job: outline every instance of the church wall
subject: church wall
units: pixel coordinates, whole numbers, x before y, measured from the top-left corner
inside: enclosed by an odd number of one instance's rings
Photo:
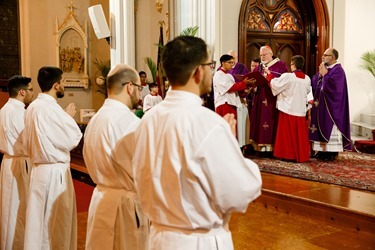
[[[58,66],[57,60],[56,35],[57,28],[56,18],[60,26],[69,13],[67,7],[71,0],[60,1],[42,0],[31,0],[27,1],[20,1],[21,32],[21,47],[22,73],[31,77],[34,88],[34,99],[41,92],[37,82],[37,74],[39,69],[44,66]],[[63,108],[73,101],[76,104],[77,112],[74,118],[79,122],[79,110],[83,108],[99,108],[104,99],[100,94],[96,92],[94,80],[97,74],[96,69],[92,62],[95,58],[104,59],[109,59],[109,46],[105,40],[98,40],[95,35],[91,26],[88,14],[88,7],[100,3],[108,10],[108,1],[96,0],[73,1],[76,8],[74,11],[77,17],[79,24],[84,27],[85,22],[87,21],[89,50],[88,57],[89,62],[88,67],[88,74],[90,78],[90,87],[87,91],[82,88],[65,88],[65,98],[58,99],[58,102]],[[94,104],[99,103],[99,105]]]
[[[163,27],[164,37],[164,44],[167,42],[166,31],[168,28],[168,21],[167,17],[168,7],[168,0],[165,0],[163,6],[161,14],[156,10],[155,1],[138,0],[138,6],[137,10],[135,14],[136,22],[135,20],[136,39],[135,43],[136,51],[136,69],[138,72],[142,70],[146,72],[148,81],[151,82],[153,79],[148,67],[144,60],[146,57],[150,57],[156,64],[157,61],[158,47],[160,30],[159,21],[163,21],[164,23]]]
[[[375,112],[375,81],[372,75],[359,67],[360,63],[360,57],[365,51],[374,50],[375,32],[371,32],[375,17],[372,12],[375,8],[375,0],[327,0],[327,5],[330,15],[330,44],[339,50],[340,54],[339,62],[341,62],[347,74],[350,103],[351,120],[358,120],[360,113]],[[67,6],[71,0],[52,1],[48,0],[34,0],[24,1],[20,0],[21,15],[21,43],[22,73],[32,77],[36,96],[40,91],[36,80],[37,72],[40,67],[48,65],[57,65],[55,44],[56,18],[61,22],[65,19],[68,13]],[[157,57],[157,46],[159,35],[159,20],[167,21],[166,13],[169,0],[164,2],[162,14],[156,11],[154,1],[137,0],[138,8],[136,14],[136,70],[146,70],[150,82],[152,78],[147,66],[144,62],[144,57],[151,57],[156,63]],[[215,19],[218,24],[215,31],[215,57],[216,61],[224,53],[231,49],[238,50],[238,18],[242,0],[216,0],[216,14]],[[91,63],[96,57],[101,60],[109,59],[109,46],[104,39],[98,40],[93,32],[87,11],[88,7],[99,3],[103,5],[104,11],[108,21],[109,5],[108,0],[83,0],[74,2],[76,8],[75,12],[80,24],[87,20],[89,35],[89,58]],[[67,88],[65,97],[58,102],[64,107],[70,102],[75,102],[77,106],[77,111],[82,108],[92,108],[99,109],[105,97],[96,92],[95,78],[98,73],[94,65],[90,63],[88,71],[92,88],[86,91],[80,88],[75,89]],[[172,19],[170,25],[175,24]],[[78,111],[75,119],[78,120]]]
[[[346,72],[348,84],[350,108],[351,121],[359,120],[360,113],[375,113],[375,80],[373,76],[359,67],[360,63],[360,57],[364,52],[375,49],[375,32],[372,32],[375,21],[375,15],[372,13],[375,8],[375,1],[371,0],[326,0],[328,10],[330,17],[330,44],[338,50],[340,54],[339,62],[342,64]],[[226,0],[220,0],[220,9],[219,13],[220,27],[218,28],[220,32],[218,37],[220,46],[220,53],[224,53],[230,49],[237,48],[238,44],[237,40],[238,34],[238,17],[242,0],[224,1]],[[229,21],[229,17],[232,17]]]
[[[375,10],[375,1],[371,0],[334,0],[333,42],[333,47],[336,47],[340,53],[339,62],[341,62],[346,72],[348,84],[351,118],[352,121],[359,121],[361,113],[375,113],[375,78],[367,71],[360,68],[361,62],[360,56],[367,51],[373,51],[375,48],[375,32],[373,32],[373,25],[375,22],[375,16],[372,11]]]

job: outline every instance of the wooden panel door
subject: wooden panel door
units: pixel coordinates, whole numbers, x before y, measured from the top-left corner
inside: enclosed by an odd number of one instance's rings
[[[282,38],[267,38],[247,37],[249,42],[246,47],[246,57],[245,59],[246,65],[250,65],[251,60],[254,58],[259,57],[259,50],[261,46],[267,45],[271,47],[275,57],[277,57],[287,63],[289,69],[290,71],[290,60],[293,55],[303,55],[305,50],[305,45],[303,39],[289,38],[288,37]]]
[[[327,30],[328,26],[327,18],[320,18],[322,14],[328,16],[326,7],[325,0],[243,0],[240,13],[239,22],[239,43],[238,54],[239,60],[249,66],[251,61],[255,57],[259,57],[259,50],[261,46],[268,45],[273,49],[274,56],[278,57],[289,65],[291,56],[298,54],[304,56],[306,61],[304,71],[309,75],[315,74],[319,61],[315,58],[320,58],[329,43],[328,37],[319,36],[318,30]],[[319,17],[315,13],[320,13]]]

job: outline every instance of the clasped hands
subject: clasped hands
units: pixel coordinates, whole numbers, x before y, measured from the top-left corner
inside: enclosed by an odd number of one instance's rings
[[[324,62],[322,62],[319,66],[319,73],[321,77],[328,73],[328,71]]]

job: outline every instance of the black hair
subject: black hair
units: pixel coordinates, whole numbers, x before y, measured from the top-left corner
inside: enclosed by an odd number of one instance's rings
[[[28,77],[26,77],[19,75],[15,75],[8,79],[8,90],[9,96],[13,98],[17,96],[20,89],[27,89],[29,84],[30,83],[32,79]]]
[[[38,73],[37,80],[42,92],[48,92],[53,86],[56,82],[60,82],[62,78],[63,71],[60,68],[51,66],[47,66],[41,68]]]
[[[171,41],[166,44],[163,50],[162,55],[162,62],[163,68],[171,85],[179,85],[183,86],[187,83],[191,75],[193,70],[203,63],[208,59],[208,54],[207,45],[203,39],[197,37],[189,36],[178,36]]]
[[[154,83],[150,83],[148,84],[149,90],[150,90],[155,87],[158,87],[158,84]]]
[[[303,68],[305,61],[304,57],[301,55],[294,55],[296,56],[292,56],[291,61],[294,64],[296,68],[297,69],[299,70]]]
[[[261,61],[259,57],[256,57],[252,59],[252,61],[257,63],[261,63]]]
[[[225,54],[221,56],[220,59],[220,63],[223,64],[221,63],[226,62],[230,60],[234,59],[234,57],[230,55],[226,54]]]

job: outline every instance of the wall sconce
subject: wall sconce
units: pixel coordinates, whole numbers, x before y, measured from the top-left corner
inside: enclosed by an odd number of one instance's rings
[[[163,6],[164,0],[156,0],[156,9],[160,14],[162,12],[162,8]]]

